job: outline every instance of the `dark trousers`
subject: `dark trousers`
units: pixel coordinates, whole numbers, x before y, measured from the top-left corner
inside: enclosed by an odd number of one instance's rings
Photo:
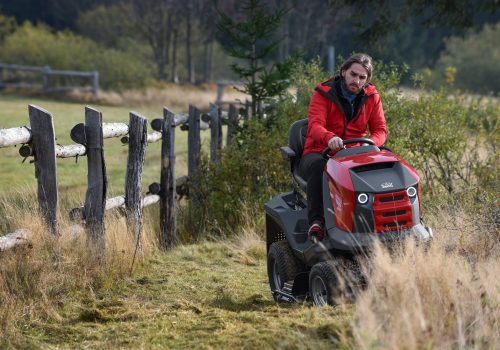
[[[327,160],[323,158],[320,153],[309,153],[301,158],[299,166],[299,172],[302,178],[307,181],[307,187],[306,191],[308,204],[308,219],[310,225],[315,220],[320,220],[324,222],[323,201],[322,193],[323,193],[322,185],[323,179],[323,173]]]

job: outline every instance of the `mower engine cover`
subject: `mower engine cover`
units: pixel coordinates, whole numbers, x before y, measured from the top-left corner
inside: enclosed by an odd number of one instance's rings
[[[396,230],[409,229],[420,222],[419,177],[416,171],[400,158],[386,150],[374,152],[356,154],[351,148],[340,151],[327,162],[326,169],[328,188],[328,194],[330,202],[328,207],[332,207],[334,215],[334,226],[347,232],[368,233],[379,233]],[[364,146],[357,149],[372,148],[369,146]]]

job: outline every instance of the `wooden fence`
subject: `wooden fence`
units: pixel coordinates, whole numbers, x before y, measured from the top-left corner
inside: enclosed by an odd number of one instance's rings
[[[96,71],[82,71],[56,70],[52,69],[48,66],[36,66],[0,63],[0,88],[10,87],[15,88],[23,88],[40,89],[45,92],[66,91],[75,90],[90,91],[97,95],[99,88],[99,73]],[[76,85],[54,86],[51,83],[51,77],[58,77],[81,78],[85,79],[91,84],[87,85]],[[40,79],[41,83],[34,83],[27,77],[34,74],[36,79]]]
[[[152,120],[151,125],[152,131],[148,132],[147,119],[135,112],[130,112],[129,123],[104,123],[101,112],[91,107],[85,107],[85,122],[73,127],[70,135],[75,144],[69,145],[59,145],[55,142],[53,118],[48,111],[33,105],[29,105],[29,114],[30,126],[0,129],[0,148],[21,145],[19,152],[23,158],[32,157],[38,186],[37,194],[40,213],[49,231],[54,235],[58,234],[57,215],[59,208],[56,158],[87,156],[87,176],[88,184],[84,206],[69,211],[70,219],[77,222],[83,222],[89,242],[93,250],[100,254],[105,250],[104,227],[105,211],[120,207],[125,209],[128,231],[140,244],[142,231],[142,209],[147,206],[159,202],[160,218],[160,229],[158,237],[160,248],[169,249],[176,246],[176,192],[185,195],[180,189],[185,187],[186,181],[198,171],[201,147],[200,130],[210,129],[210,160],[219,163],[222,146],[222,123],[227,124],[226,144],[230,144],[239,118],[238,111],[234,105],[230,105],[228,113],[224,112],[215,104],[211,104],[208,114],[202,114],[199,109],[190,105],[188,114],[176,114],[164,107],[162,118]],[[128,144],[128,155],[124,195],[107,199],[107,180],[103,141],[107,138],[120,138],[122,143]],[[158,183],[151,184],[148,189],[148,195],[142,196],[141,180],[147,144],[161,141],[161,170]],[[175,131],[177,127],[188,131],[188,175],[175,179]],[[10,248],[25,241],[28,234],[27,230],[21,229],[0,237],[0,251]]]

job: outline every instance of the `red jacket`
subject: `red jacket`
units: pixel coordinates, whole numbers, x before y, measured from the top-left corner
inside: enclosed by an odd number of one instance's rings
[[[308,116],[308,127],[306,139],[304,147],[303,155],[314,152],[322,152],[327,146],[329,140],[334,136],[339,136],[342,140],[360,137],[367,137],[367,126],[371,132],[369,138],[373,140],[377,146],[383,145],[386,139],[387,133],[387,129],[381,99],[374,85],[369,84],[357,95],[355,104],[356,106],[355,113],[351,120],[348,122],[342,106],[344,102],[339,99],[337,91],[341,85],[338,77],[327,81],[318,85],[313,93],[309,107]]]

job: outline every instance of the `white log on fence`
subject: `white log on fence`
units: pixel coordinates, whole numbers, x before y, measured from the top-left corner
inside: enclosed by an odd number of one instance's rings
[[[148,133],[147,136],[147,142],[149,143],[153,143],[158,141],[162,139],[162,134],[161,132],[153,131],[152,133]]]
[[[118,208],[125,208],[125,196],[123,195],[122,195],[106,199],[105,209],[106,211]],[[85,220],[84,207],[79,207],[71,210],[69,216],[70,216],[70,220],[75,221],[80,221]],[[141,207],[145,207],[159,202],[160,198],[159,195],[152,194],[144,197],[141,202]]]
[[[59,158],[69,158],[73,157],[86,155],[86,148],[84,145],[78,144],[75,144],[71,145],[57,145],[55,146],[56,150],[56,157]]]
[[[19,245],[27,243],[27,241],[28,231],[24,229],[19,229],[14,232],[0,237],[0,252],[5,251]]]
[[[145,207],[156,203],[160,201],[160,196],[155,194],[151,194],[144,197],[141,202],[141,207]]]
[[[129,127],[127,124],[123,123],[103,123],[102,127],[103,131],[103,138],[107,138],[120,137],[128,134],[129,132]]]
[[[19,144],[28,143],[31,139],[31,132],[29,128],[25,126],[19,127],[4,129],[0,129],[0,148],[4,147],[13,146]]]
[[[147,136],[147,142],[150,143],[154,143],[162,139],[162,134],[161,132],[153,131],[152,133],[148,133]],[[127,144],[129,141],[129,137],[128,135],[121,137],[121,141],[123,144]]]

